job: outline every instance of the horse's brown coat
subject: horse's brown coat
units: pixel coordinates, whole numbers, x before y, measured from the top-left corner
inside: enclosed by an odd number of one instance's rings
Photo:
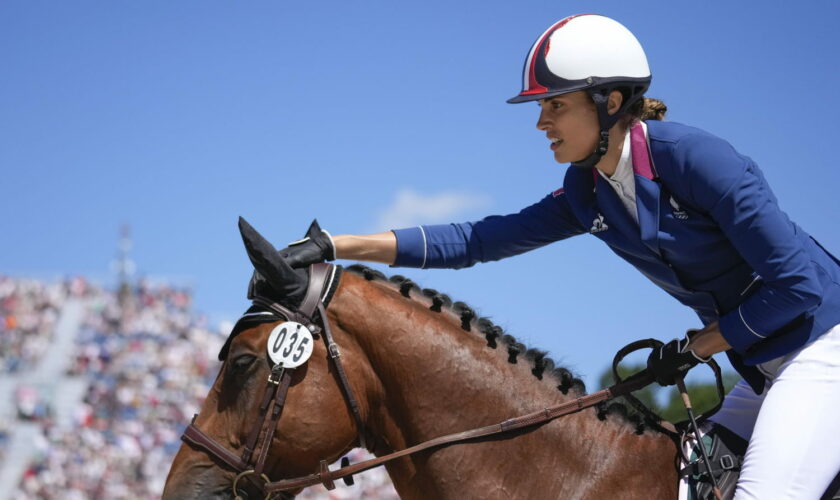
[[[381,455],[447,434],[495,423],[573,398],[557,391],[558,381],[548,374],[539,381],[521,356],[519,364],[509,364],[506,348],[490,349],[482,335],[463,331],[460,318],[445,308],[439,313],[428,310],[432,301],[413,290],[411,300],[402,297],[398,288],[380,281],[370,282],[346,272],[328,312],[348,377],[360,404],[372,452]],[[675,444],[667,437],[650,431],[640,435],[619,416],[600,421],[592,408],[554,421],[529,432],[520,432],[498,439],[458,444],[392,461],[386,467],[402,499],[522,498],[527,499],[676,499]],[[271,479],[313,473],[321,459],[334,462],[358,441],[353,420],[328,360],[323,342],[318,342],[308,363],[296,373],[273,443],[268,469]],[[264,346],[273,324],[265,324],[240,334],[233,342],[231,352],[201,410],[197,425],[231,450],[241,452],[241,444],[253,424],[268,370]],[[228,498],[232,473],[214,465],[207,455],[183,444],[170,470],[163,498]],[[259,359],[245,377],[234,377],[230,361],[248,353]]]

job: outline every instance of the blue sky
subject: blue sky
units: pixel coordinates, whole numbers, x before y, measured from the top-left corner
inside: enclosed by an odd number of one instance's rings
[[[836,195],[840,179],[833,154],[839,131],[838,2],[631,2],[219,2],[53,2],[6,0],[0,4],[0,235],[0,273],[46,278],[81,273],[109,284],[120,224],[131,224],[138,275],[178,280],[194,287],[198,308],[218,319],[234,317],[246,307],[244,293],[250,270],[235,224],[241,214],[279,247],[300,237],[313,217],[334,234],[388,229],[390,224],[460,221],[520,210],[561,185],[565,165],[554,164],[544,136],[534,128],[538,110],[534,104],[508,105],[504,101],[519,91],[522,63],[532,41],[553,22],[569,14],[592,11],[616,18],[633,31],[645,47],[654,77],[649,95],[667,101],[670,120],[692,124],[723,137],[761,165],[785,212],[834,252],[840,251]],[[425,286],[436,288],[467,302],[528,344],[549,350],[557,360],[593,381],[619,347],[636,338],[671,338],[699,324],[693,314],[660,291],[593,237],[581,236],[518,257],[465,270],[399,271]]]

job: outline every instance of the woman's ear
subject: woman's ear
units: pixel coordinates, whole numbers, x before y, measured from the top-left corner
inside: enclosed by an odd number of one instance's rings
[[[623,103],[623,94],[617,90],[611,91],[608,100],[607,112],[611,115],[615,114],[621,107]]]

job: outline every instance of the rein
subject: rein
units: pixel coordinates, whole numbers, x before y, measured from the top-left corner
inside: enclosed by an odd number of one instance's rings
[[[236,500],[242,499],[237,490],[238,482],[245,477],[266,494],[266,500],[276,494],[285,499],[293,499],[294,495],[288,492],[321,483],[329,490],[335,489],[335,480],[342,479],[348,484],[352,484],[352,475],[365,471],[399,458],[429,449],[535,426],[596,405],[600,402],[620,396],[625,396],[652,383],[654,377],[643,370],[606,389],[495,424],[438,437],[399,451],[350,465],[343,459],[341,468],[330,470],[326,460],[320,460],[318,473],[272,482],[264,473],[267,456],[285,402],[293,370],[276,363],[272,368],[266,384],[258,418],[248,436],[241,457],[236,454],[202,431],[195,424],[196,414],[180,439],[193,448],[203,450],[211,457],[225,464],[238,473],[231,488]],[[336,369],[341,387],[356,424],[360,447],[366,448],[363,423],[358,404],[341,363],[341,353],[332,336],[325,306],[340,267],[327,264],[315,264],[310,267],[310,279],[308,289],[299,309],[292,310],[261,296],[252,297],[253,303],[287,320],[302,323],[316,336],[322,332],[329,357]],[[627,353],[645,346],[635,343],[621,349],[614,362],[615,366]],[[674,432],[664,429],[669,435]]]
[[[432,448],[466,441],[477,438],[495,435],[533,426],[591,407],[603,401],[635,391],[648,385],[653,381],[653,377],[645,372],[641,372],[620,383],[595,393],[583,396],[571,401],[528,414],[506,420],[500,423],[439,437],[405,449],[334,470],[329,470],[325,461],[321,461],[320,471],[314,474],[267,483],[264,487],[267,492],[271,493],[306,487],[320,483],[329,489],[333,489],[335,480],[368,470],[398,458]]]

